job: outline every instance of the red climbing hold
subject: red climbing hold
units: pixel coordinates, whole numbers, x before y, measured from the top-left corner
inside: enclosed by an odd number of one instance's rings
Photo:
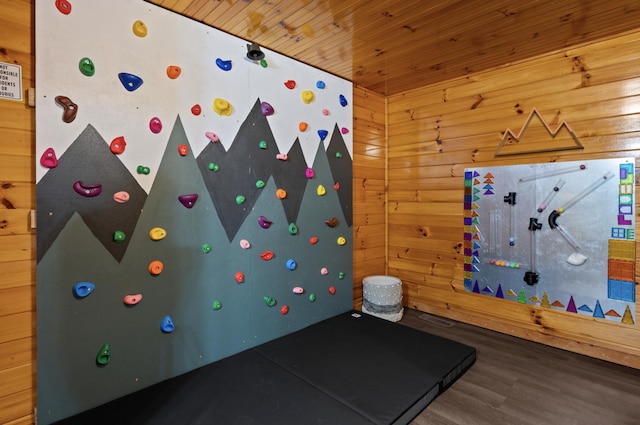
[[[112,153],[117,154],[122,154],[124,151],[126,146],[126,142],[123,136],[119,136],[119,137],[114,138],[110,144],[110,149]]]
[[[280,311],[282,315],[286,315],[289,311],[289,307],[286,305],[284,305],[282,306]]]
[[[71,13],[72,7],[71,3],[69,1],[65,0],[56,0],[55,5],[56,7],[59,11],[60,12],[65,15],[69,15]]]
[[[185,144],[180,144],[177,149],[179,154],[182,156],[186,156],[188,154],[189,150],[188,146]]]
[[[287,88],[292,90],[293,89],[296,87],[296,82],[293,80],[287,80],[284,84]]]
[[[236,272],[235,275],[235,279],[237,283],[243,283],[244,281],[244,276],[243,272]]]
[[[336,291],[335,287],[331,286],[330,288],[329,286],[329,292],[332,296],[333,295],[337,292]]]
[[[261,259],[265,261],[269,261],[269,260],[273,259],[274,255],[275,254],[271,251],[267,250],[260,254]]]
[[[200,105],[198,104],[196,104],[191,107],[191,111],[193,115],[198,116],[201,114],[202,110]]]

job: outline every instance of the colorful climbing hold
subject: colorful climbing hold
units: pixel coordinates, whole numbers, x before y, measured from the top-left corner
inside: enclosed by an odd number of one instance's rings
[[[153,275],[159,275],[163,270],[164,266],[162,262],[158,260],[151,261],[148,267],[149,273]]]
[[[317,187],[317,191],[316,191],[318,196],[322,196],[326,194],[326,190],[324,186],[321,184],[320,183]]]
[[[231,104],[227,101],[223,99],[219,98],[215,98],[213,104],[213,110],[218,114],[222,116],[227,116],[231,115],[233,109]]]
[[[275,111],[274,110],[273,106],[267,102],[261,102],[261,111],[263,116],[268,116],[273,115]]]
[[[340,189],[340,185],[339,182],[336,182],[333,187],[334,190],[338,191]]]
[[[313,91],[307,90],[301,92],[301,96],[303,103],[307,104],[311,103],[314,99],[314,95]]]
[[[88,282],[78,282],[72,287],[72,291],[73,295],[77,298],[83,298],[87,296],[92,293],[95,289],[95,284]]]
[[[149,127],[151,132],[155,134],[159,134],[162,129],[162,124],[161,120],[157,117],[152,117],[149,123]]]
[[[338,278],[341,280],[343,280],[345,277],[345,272],[340,271],[338,274]]]
[[[191,108],[191,113],[196,116],[198,116],[201,114],[202,110],[200,105],[198,104],[194,104]]]
[[[95,197],[101,194],[102,190],[102,184],[85,184],[81,181],[76,181],[73,185],[74,191],[80,195],[86,197]]]
[[[297,265],[296,261],[292,259],[288,259],[286,263],[286,268],[291,271],[295,270],[297,266]]]
[[[287,88],[292,90],[293,89],[296,87],[296,82],[293,80],[287,80],[284,84]]]
[[[288,231],[290,235],[294,235],[298,234],[298,228],[296,224],[294,223],[290,223],[288,229]]]
[[[308,123],[304,122],[300,122],[299,125],[299,131],[302,132],[306,131],[308,127]]]
[[[193,207],[195,204],[198,198],[198,194],[193,193],[195,194],[189,194],[177,196],[180,203],[184,206],[189,209]]]
[[[259,226],[265,229],[267,229],[271,226],[272,222],[265,217],[263,216],[259,216],[258,219]]]
[[[268,296],[264,296],[263,299],[266,305],[270,307],[273,307],[276,303],[276,299],[272,297]]]
[[[224,60],[220,58],[217,58],[216,60],[216,64],[220,69],[224,71],[228,71],[232,69],[232,61],[230,60]]]
[[[349,129],[345,127],[342,127],[341,130],[341,132],[343,135],[349,133]]]
[[[177,149],[180,156],[185,156],[188,154],[189,150],[188,146],[185,144],[180,144]]]
[[[142,299],[142,294],[128,294],[130,295],[125,295],[123,299],[124,304],[129,305],[135,305],[139,303]]]
[[[111,141],[110,146],[110,151],[116,155],[121,154],[125,151],[126,145],[126,141],[124,137],[125,136],[118,136]]]
[[[278,189],[276,192],[276,196],[278,199],[282,199],[286,198],[287,194],[287,192],[283,189]]]
[[[315,174],[314,170],[312,168],[308,167],[305,172],[305,176],[307,179],[311,179],[314,178]]]
[[[166,230],[160,227],[155,227],[150,230],[149,235],[150,239],[154,241],[158,241],[164,239],[167,235],[167,234]]]
[[[139,76],[129,73],[122,72],[118,74],[119,80],[127,91],[132,92],[136,90],[143,84],[143,80]]]
[[[331,295],[335,295],[336,291],[336,288],[334,286],[330,286],[328,290]]]
[[[213,163],[213,162],[208,164],[208,169],[211,171],[218,172],[220,168],[220,167],[217,163]]]
[[[79,69],[82,74],[89,77],[94,75],[95,73],[95,66],[93,62],[90,58],[86,57],[83,57],[79,62]]]
[[[337,238],[337,244],[341,246],[346,244],[346,240],[343,236]]]
[[[130,196],[128,192],[124,191],[119,191],[113,195],[113,198],[116,202],[121,203],[125,203],[130,200]]]
[[[63,114],[62,118],[63,122],[68,123],[73,122],[76,117],[78,110],[78,105],[74,103],[71,99],[65,96],[55,96],[55,103],[63,108]]]
[[[316,83],[316,87],[319,89],[324,89],[326,86],[325,82],[321,80],[318,80]]]
[[[212,305],[212,309],[215,310],[220,310],[222,307],[222,303],[218,300],[214,300]]]
[[[288,159],[288,155],[287,154],[279,153],[280,154],[276,154],[276,159],[283,160],[281,161],[286,161]]]
[[[280,310],[280,312],[282,315],[286,315],[289,311],[289,307],[287,305],[283,305]]]
[[[341,94],[339,96],[339,101],[341,106],[345,107],[349,104],[348,103],[345,96]]]
[[[217,134],[212,132],[205,132],[205,136],[212,142],[218,142],[219,140],[219,138]]]
[[[327,220],[325,220],[325,224],[329,227],[334,228],[339,224],[338,219],[335,217],[332,218]]]
[[[202,244],[201,249],[204,254],[207,254],[211,252],[212,248],[211,244],[207,243],[203,243],[205,244]]]
[[[322,267],[320,271],[321,275],[327,275],[329,273],[327,268],[326,267]]]
[[[343,157],[341,156],[343,156],[341,152],[336,152],[335,155],[335,157],[339,159]]]
[[[295,294],[302,294],[304,293],[304,289],[302,287],[296,286],[298,287],[294,287],[292,291]]]
[[[265,261],[269,261],[274,258],[274,254],[272,251],[266,250],[260,254],[260,258]]]
[[[312,245],[314,245],[318,243],[319,239],[318,237],[314,236],[310,238],[309,243]]]
[[[330,115],[330,111],[328,109],[324,108],[325,109],[321,109],[323,110],[321,111],[324,116],[328,116]]]
[[[310,302],[314,302],[316,301],[316,297],[314,293],[310,293],[308,298]]]
[[[243,283],[245,278],[244,275],[244,273],[240,271],[239,271],[235,273],[234,278],[237,283]]]
[[[260,188],[264,188],[265,186],[265,182],[262,180],[257,180],[255,186],[256,184],[256,187],[260,189]]]
[[[115,231],[113,237],[114,242],[123,242],[126,238],[126,236],[124,232],[119,230],[117,231]]]
[[[65,15],[69,15],[71,13],[72,7],[71,3],[67,0],[55,0],[55,5],[59,12]]]
[[[236,204],[240,205],[244,203],[246,200],[246,198],[242,195],[238,195],[235,200]]]
[[[265,59],[261,59],[259,63],[260,63],[261,67],[266,68],[268,67],[268,64],[266,60]]]
[[[100,349],[97,354],[96,357],[96,362],[97,364],[102,366],[107,365],[110,361],[110,359],[111,353],[109,344],[104,344]]]
[[[328,135],[328,131],[322,129],[317,131],[319,137],[321,141],[324,141]]]
[[[247,250],[245,249],[249,249],[251,246],[251,245],[249,241],[245,239],[241,239],[239,243],[241,248]]]
[[[146,25],[143,21],[139,20],[136,20],[133,24],[132,29],[133,33],[137,36],[143,38],[141,37],[145,37],[148,33],[148,30]]]
[[[57,167],[58,163],[58,160],[54,149],[50,147],[45,150],[40,159],[40,163],[43,167],[51,169]]]
[[[139,165],[136,170],[138,174],[142,174],[146,175],[150,174],[150,168],[145,166]]]
[[[258,146],[259,146],[260,149],[267,149],[267,142],[263,140],[261,141],[260,141]]]
[[[175,327],[171,317],[169,316],[165,316],[162,320],[160,325],[162,332],[166,333],[170,333],[174,331]]]
[[[167,67],[166,72],[167,76],[171,79],[175,79],[179,77],[181,73],[181,67],[180,67],[176,65],[171,65]]]

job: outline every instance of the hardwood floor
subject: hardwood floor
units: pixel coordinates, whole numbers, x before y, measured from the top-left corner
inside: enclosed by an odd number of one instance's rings
[[[640,370],[634,369],[573,353],[458,322],[449,328],[420,318],[423,313],[405,308],[405,315],[399,323],[477,347],[477,360],[470,370],[428,406],[410,425],[584,425],[599,424],[616,425],[640,425]]]

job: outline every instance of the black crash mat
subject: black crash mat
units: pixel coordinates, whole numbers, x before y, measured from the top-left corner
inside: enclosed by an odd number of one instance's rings
[[[347,424],[362,425],[372,423],[283,369],[253,350],[249,350],[152,386],[56,423],[60,425],[230,425]]]
[[[326,320],[291,334],[266,343],[254,349],[319,390],[344,404],[376,424],[406,424],[442,391],[460,376],[474,363],[476,356],[475,348],[372,316],[353,311]]]

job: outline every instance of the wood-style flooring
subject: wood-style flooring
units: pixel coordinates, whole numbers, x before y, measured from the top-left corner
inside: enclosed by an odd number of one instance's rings
[[[405,315],[399,323],[476,347],[477,351],[477,361],[467,372],[446,391],[440,395],[417,417],[412,421],[411,425],[618,425],[640,425],[640,370],[626,367],[454,321],[453,326],[447,327],[420,318],[424,313],[405,308]]]

